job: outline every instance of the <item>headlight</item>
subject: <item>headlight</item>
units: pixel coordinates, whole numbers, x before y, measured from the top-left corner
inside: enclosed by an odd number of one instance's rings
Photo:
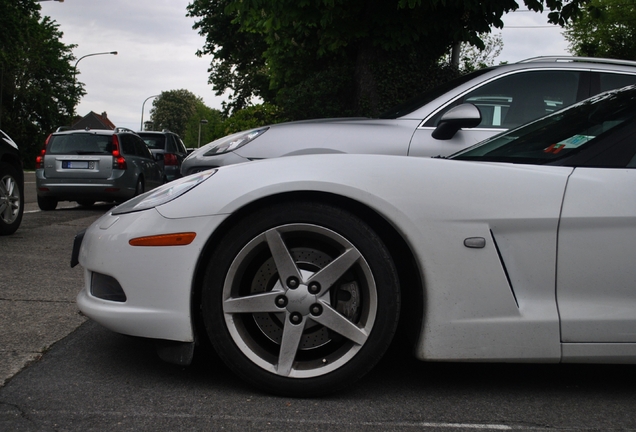
[[[215,142],[204,154],[204,156],[213,156],[233,151],[239,148],[253,140],[267,131],[269,127],[262,128],[236,133],[220,139]]]
[[[202,172],[173,181],[129,200],[114,209],[111,213],[114,215],[129,213],[150,209],[166,203],[175,199],[184,194],[212,176],[217,171],[216,169]]]

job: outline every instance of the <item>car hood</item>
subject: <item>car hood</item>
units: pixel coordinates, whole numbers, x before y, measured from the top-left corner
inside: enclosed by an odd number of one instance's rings
[[[410,140],[420,121],[416,120],[349,118],[337,118],[283,123],[270,125],[268,130],[257,138],[234,151],[236,155],[249,160],[306,154],[335,153],[363,153],[370,154],[377,153],[393,155],[407,155]],[[216,144],[212,142],[191,154],[190,158],[206,160],[205,154]]]
[[[554,200],[553,209],[560,205],[567,178],[573,168],[563,167],[485,163],[426,158],[415,158],[378,155],[325,154],[277,158],[223,167],[205,182],[181,197],[156,209],[167,218],[178,218],[228,214],[259,199],[287,193],[322,193],[342,196],[362,203],[383,213],[390,219],[407,209],[405,220],[411,219],[415,214],[426,215],[429,220],[492,218],[519,217],[519,209],[525,209],[531,214],[540,213],[545,200]],[[550,189],[551,198],[547,198],[542,186]]]

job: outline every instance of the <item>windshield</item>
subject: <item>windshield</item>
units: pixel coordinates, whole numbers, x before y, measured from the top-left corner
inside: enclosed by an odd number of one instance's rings
[[[86,133],[72,133],[74,134],[56,135],[52,135],[46,150],[47,154],[82,155],[89,155],[112,154],[112,136],[108,135],[102,135]]]
[[[152,134],[147,134],[139,133],[139,135],[150,149],[155,150],[164,150],[165,146],[166,137],[164,135]]]
[[[491,68],[486,68],[464,75],[432,89],[417,96],[391,109],[379,116],[380,119],[395,119],[407,115],[451,90],[480,75],[481,75],[493,69]]]
[[[601,138],[616,129],[634,121],[636,114],[636,86],[630,86],[623,89],[609,92],[596,96],[518,128],[496,136],[481,143],[452,155],[450,159],[535,164],[546,164],[562,159],[591,146]]]

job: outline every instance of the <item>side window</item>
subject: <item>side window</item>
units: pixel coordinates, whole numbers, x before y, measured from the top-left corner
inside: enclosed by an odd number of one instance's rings
[[[600,73],[600,92],[602,92],[610,90],[624,87],[628,85],[636,84],[636,75],[627,74],[611,73]]]
[[[174,137],[177,145],[178,151],[178,152],[182,154],[186,154],[187,152],[186,148],[184,144],[179,136],[176,136]]]
[[[576,98],[579,86],[580,72],[574,71],[529,71],[507,75],[490,82],[466,94],[427,121],[425,126],[436,126],[442,114],[454,106],[464,103],[472,103],[478,107],[482,115],[482,122],[476,127],[481,128],[501,128],[506,129],[518,126],[538,118],[576,102]]]
[[[145,143],[141,138],[133,136],[131,136],[134,142],[136,153],[140,157],[148,159],[152,159],[152,155],[150,151]]]
[[[136,154],[134,140],[133,140],[131,135],[125,134],[124,134],[119,135],[119,136],[123,154],[132,156]]]
[[[167,138],[167,146],[166,151],[169,153],[176,153],[176,146],[174,140],[174,136],[172,135],[168,135]]]

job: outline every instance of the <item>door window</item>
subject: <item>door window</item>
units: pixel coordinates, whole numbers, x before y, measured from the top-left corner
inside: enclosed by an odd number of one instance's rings
[[[628,85],[636,84],[636,75],[627,74],[611,73],[600,73],[600,92],[602,92],[610,90],[624,87]]]
[[[576,102],[581,72],[576,71],[531,71],[507,75],[490,82],[464,95],[426,122],[425,126],[435,126],[444,112],[453,107],[463,103],[472,103],[480,109],[482,116],[482,122],[476,127],[481,128],[501,128],[506,129],[518,126],[538,118]]]

